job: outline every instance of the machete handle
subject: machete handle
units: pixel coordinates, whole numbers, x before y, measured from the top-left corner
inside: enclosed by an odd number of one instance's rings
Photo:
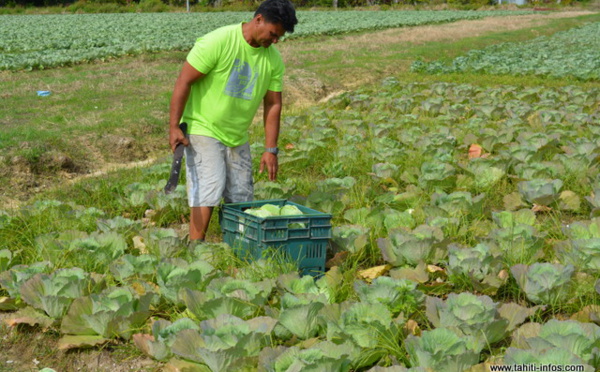
[[[179,124],[179,127],[182,132],[184,136],[184,138],[187,134],[187,123],[185,122],[183,122]],[[184,144],[181,143],[181,142],[176,145],[176,148]]]

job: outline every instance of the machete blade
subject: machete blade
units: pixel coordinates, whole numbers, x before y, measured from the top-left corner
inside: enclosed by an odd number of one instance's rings
[[[184,150],[185,146],[180,143],[176,147],[174,153],[173,158],[170,175],[166,185],[164,189],[165,194],[170,194],[176,188],[179,181],[181,166],[183,159]],[[182,122],[179,126],[185,136],[187,130],[187,124]]]

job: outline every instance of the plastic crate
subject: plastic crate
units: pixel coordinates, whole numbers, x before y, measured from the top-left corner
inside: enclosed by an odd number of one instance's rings
[[[265,250],[271,248],[282,250],[288,258],[298,263],[299,269],[303,275],[309,274],[314,276],[318,276],[324,273],[327,247],[332,234],[331,221],[331,215],[300,205],[284,199],[274,199],[240,203],[232,203],[223,205],[221,212],[221,227],[223,234],[223,240],[232,247],[238,256],[251,259],[258,259],[262,257]],[[281,207],[285,205],[294,205],[305,214],[296,216],[277,216],[262,218],[243,212],[247,209],[260,207],[265,204],[272,204]]]

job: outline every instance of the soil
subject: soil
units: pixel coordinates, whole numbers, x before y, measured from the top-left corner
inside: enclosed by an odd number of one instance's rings
[[[10,317],[11,313],[0,313],[0,372],[9,371],[21,372],[28,371],[37,371],[43,368],[51,368],[57,371],[121,372],[132,371],[143,371],[152,372],[161,370],[161,364],[140,354],[132,345],[119,342],[106,345],[99,349],[84,349],[68,351],[58,351],[58,340],[60,336],[54,332],[43,332],[39,329],[23,325],[12,328],[6,325],[5,320]]]

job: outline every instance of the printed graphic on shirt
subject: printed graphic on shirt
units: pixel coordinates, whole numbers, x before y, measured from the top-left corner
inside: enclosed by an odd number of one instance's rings
[[[225,89],[225,94],[237,98],[241,98],[247,100],[252,100],[253,92],[258,76],[258,72],[254,72],[249,64],[236,58]]]

